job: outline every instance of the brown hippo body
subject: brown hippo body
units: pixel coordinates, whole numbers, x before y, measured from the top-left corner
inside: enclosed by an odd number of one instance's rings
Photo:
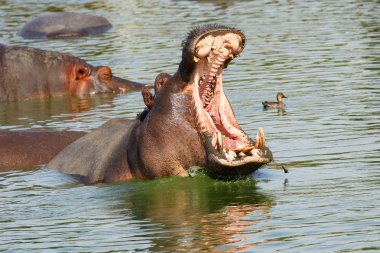
[[[106,18],[102,17],[83,13],[65,12],[58,12],[54,13],[46,13],[33,19],[29,22],[21,27],[21,29],[16,34],[26,39],[47,38],[55,38],[83,36],[101,33],[109,30],[112,26]]]
[[[62,132],[55,131],[47,132],[25,131],[12,131],[10,132],[0,132],[0,168],[30,168],[35,165],[46,164],[65,147],[86,134],[86,132],[72,132],[68,131]]]
[[[113,76],[110,68],[106,66],[95,67],[89,64],[85,61],[70,54],[42,50],[28,47],[12,46],[6,46],[0,43],[0,102],[9,101],[15,101],[70,95],[79,97],[94,93],[117,92],[126,92],[130,90],[140,89],[146,85]]]
[[[156,78],[155,89],[156,93],[154,97],[149,97],[147,105],[150,109],[136,120],[114,119],[68,146],[47,164],[49,168],[56,169],[69,174],[78,176],[87,183],[123,181],[135,178],[146,179],[168,176],[187,176],[191,167],[203,167],[209,174],[219,177],[237,177],[249,175],[258,168],[272,160],[272,155],[269,149],[265,147],[265,138],[263,132],[260,128],[255,141],[251,140],[242,130],[235,119],[232,109],[223,91],[222,78],[222,70],[227,67],[229,61],[243,50],[245,39],[244,35],[239,31],[225,26],[213,25],[195,29],[190,32],[184,45],[181,62],[177,72],[172,76],[163,73]]]

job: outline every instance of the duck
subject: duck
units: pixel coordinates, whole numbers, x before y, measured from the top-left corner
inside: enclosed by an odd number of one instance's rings
[[[285,106],[285,105],[282,100],[282,98],[287,98],[282,92],[278,92],[276,96],[277,100],[277,102],[270,102],[266,101],[261,103],[263,104],[264,108],[277,108],[275,107],[281,108]]]

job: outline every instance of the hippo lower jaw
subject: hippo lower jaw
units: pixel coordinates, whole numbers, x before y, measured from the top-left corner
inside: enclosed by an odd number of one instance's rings
[[[273,159],[272,154],[269,148],[265,147],[265,137],[262,129],[259,128],[255,143],[251,143],[247,146],[235,149],[221,148],[220,141],[217,141],[216,145],[213,145],[212,140],[213,139],[206,135],[208,155],[207,170],[217,177],[234,177],[247,176],[265,164],[270,163]]]
[[[244,43],[244,39],[239,33],[226,31],[225,33],[206,34],[195,44],[194,53],[195,70],[192,76],[192,95],[194,98],[198,125],[202,131],[206,144],[207,160],[206,170],[218,176],[235,176],[248,175],[263,165],[271,161],[272,155],[269,149],[265,147],[265,136],[263,130],[260,128],[256,137],[256,141],[252,141],[241,129],[236,120],[232,109],[223,91],[222,74],[222,69],[227,67],[229,61],[238,55],[243,49]]]

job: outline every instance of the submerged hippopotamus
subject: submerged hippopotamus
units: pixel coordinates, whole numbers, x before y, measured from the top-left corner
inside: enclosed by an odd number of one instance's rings
[[[7,132],[0,132],[0,169],[12,168],[13,169],[30,168],[33,166],[47,163],[65,147],[86,134],[86,132],[72,131],[11,131]]]
[[[0,102],[9,101],[14,101],[70,95],[81,97],[88,94],[112,92],[126,92],[132,90],[141,89],[147,85],[131,81],[113,76],[110,68],[106,66],[95,67],[89,64],[85,61],[70,54],[42,50],[34,48],[17,46],[7,46],[0,43]]]
[[[112,26],[110,22],[106,18],[98,16],[83,13],[63,12],[59,12],[57,13],[49,13],[35,18],[21,27],[21,28],[16,34],[26,39],[45,38],[55,38],[70,37],[81,36],[102,33],[110,29]]]
[[[255,141],[251,140],[238,124],[230,104],[223,90],[222,71],[234,57],[238,56],[243,50],[245,42],[245,36],[238,30],[223,25],[207,25],[191,31],[184,43],[182,54],[182,60],[176,73],[172,76],[165,74],[159,76],[156,80],[155,87],[156,93],[154,97],[145,96],[148,110],[136,120],[120,119],[113,119],[94,131],[82,137],[68,146],[49,162],[47,167],[80,177],[85,183],[108,182],[129,180],[134,178],[147,179],[168,176],[187,176],[192,167],[203,167],[209,174],[219,177],[236,177],[248,175],[273,159],[270,151],[265,145],[265,137],[263,132],[260,128]]]

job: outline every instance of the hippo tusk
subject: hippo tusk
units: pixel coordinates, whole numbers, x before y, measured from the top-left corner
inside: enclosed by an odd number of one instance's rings
[[[217,148],[217,135],[215,132],[214,135],[212,137],[212,145],[216,150]]]
[[[218,150],[221,154],[223,151],[223,141],[222,134],[223,133],[219,132],[217,134],[217,144]]]
[[[236,149],[232,149],[233,152],[235,152],[235,154],[244,153],[242,154],[247,154],[255,148],[255,146],[248,146],[244,147],[241,147]]]
[[[246,147],[241,150],[241,152],[244,152],[242,153],[247,154],[256,147],[252,146],[249,146],[251,147]]]
[[[262,128],[260,128],[259,127],[258,132],[256,136],[256,140],[255,147],[257,149],[264,149],[265,147],[265,136],[264,132]]]

